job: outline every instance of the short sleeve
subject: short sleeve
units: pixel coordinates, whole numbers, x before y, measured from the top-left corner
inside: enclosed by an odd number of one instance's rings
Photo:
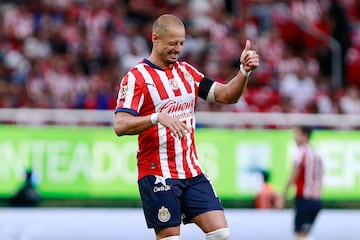
[[[133,115],[138,115],[139,109],[141,108],[143,101],[143,97],[144,99],[142,88],[137,84],[136,83],[136,79],[132,73],[128,72],[121,81],[120,83],[120,87],[118,92],[117,103],[116,107],[115,112],[127,112]]]

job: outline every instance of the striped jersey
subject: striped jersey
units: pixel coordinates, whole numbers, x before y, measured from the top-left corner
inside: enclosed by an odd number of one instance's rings
[[[298,177],[296,180],[296,197],[302,197],[308,199],[320,199],[321,195],[322,184],[323,178],[323,160],[313,148],[308,144],[304,144],[300,146],[299,145],[297,153],[294,159],[295,168],[296,166],[299,171]]]
[[[207,78],[188,63],[179,61],[173,64],[173,68],[162,69],[145,59],[144,60],[132,68],[123,78],[120,84],[116,108],[115,112],[126,112],[135,116],[145,116],[157,112],[161,112],[177,118],[186,124],[191,130],[186,138],[179,139],[173,136],[170,130],[159,123],[142,132],[138,136],[137,167],[138,173],[138,179],[148,175],[159,175],[167,178],[184,179],[196,176],[203,172],[199,162],[194,143],[195,117],[195,110],[198,96],[206,99],[208,93],[213,81]]]

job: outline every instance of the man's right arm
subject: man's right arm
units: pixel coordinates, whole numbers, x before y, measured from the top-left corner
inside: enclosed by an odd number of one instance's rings
[[[182,138],[186,137],[187,132],[190,131],[185,124],[177,119],[170,116],[166,114],[160,113],[155,113],[155,115],[151,114],[146,116],[135,116],[129,113],[123,112],[115,112],[114,126],[114,130],[117,136],[128,135],[135,135],[140,133],[148,129],[156,124],[160,124],[170,129],[173,135],[177,137]]]
[[[146,130],[152,126],[153,126],[153,124],[151,120],[151,115],[145,116],[134,116],[128,113],[124,112],[117,112],[116,114],[115,112],[114,126],[114,130],[117,136],[128,135],[134,135],[138,134],[143,131]]]

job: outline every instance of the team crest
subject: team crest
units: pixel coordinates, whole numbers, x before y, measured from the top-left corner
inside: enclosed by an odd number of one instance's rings
[[[185,74],[184,72],[185,79],[189,82],[193,82],[193,78],[187,71]]]
[[[163,205],[159,210],[158,213],[158,218],[161,222],[165,222],[169,221],[169,220],[171,216],[169,211],[167,207],[166,209]]]
[[[179,86],[176,80],[172,78],[172,79],[169,80],[170,87],[174,90],[179,89]]]

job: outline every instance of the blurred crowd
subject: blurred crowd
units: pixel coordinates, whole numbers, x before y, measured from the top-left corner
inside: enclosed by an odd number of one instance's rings
[[[209,77],[223,83],[238,71],[240,54],[246,39],[250,39],[253,47],[261,57],[261,66],[252,74],[247,91],[239,103],[227,106],[199,101],[199,110],[210,111],[274,112],[334,113],[360,114],[360,1],[354,0],[304,0],[282,1],[260,0],[74,0],[31,0],[1,1],[0,6],[0,108],[63,108],[86,109],[114,109],[120,80],[125,73],[134,65],[150,54],[151,46],[151,24],[156,17],[164,13],[174,13],[186,23],[187,37],[181,58],[195,66]],[[335,51],[337,45],[341,51]],[[336,70],[341,73],[335,76]]]

